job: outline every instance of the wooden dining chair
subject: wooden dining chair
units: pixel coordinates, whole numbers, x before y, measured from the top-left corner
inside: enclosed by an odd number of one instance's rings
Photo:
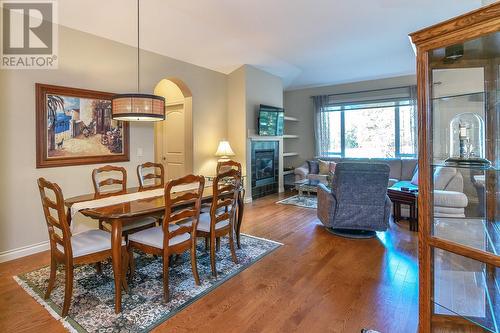
[[[162,256],[163,260],[163,281],[164,299],[167,303],[169,299],[169,260],[171,255],[176,254],[181,254],[190,249],[191,259],[191,267],[195,282],[198,286],[200,284],[196,259],[196,230],[200,214],[201,201],[204,187],[205,180],[203,176],[188,175],[181,178],[169,181],[165,186],[165,211],[162,226],[155,227],[132,234],[129,237],[128,249],[131,265],[131,278],[135,270],[135,265],[133,257],[133,249],[137,249],[145,253]],[[179,194],[173,193],[173,188],[180,185],[192,185],[194,189],[183,191]],[[174,211],[174,207],[182,207],[182,209]]]
[[[139,184],[139,191],[155,189],[164,187],[164,166],[159,163],[146,162],[137,166],[137,173]]]
[[[239,171],[235,169],[231,169],[218,175],[213,182],[213,197],[210,210],[210,213],[204,213],[200,215],[197,231],[198,237],[210,238],[210,252],[211,268],[213,276],[217,276],[215,255],[216,249],[216,239],[229,234],[229,244],[233,261],[238,263],[234,245],[234,223],[236,216],[236,209],[238,197],[241,186],[241,175]]]
[[[235,161],[231,160],[226,160],[228,161],[219,161],[217,164],[216,170],[216,174],[218,175],[229,170],[234,169],[236,170],[241,174],[242,169],[241,164]]]
[[[125,168],[111,165],[107,165],[102,167],[94,169],[92,173],[92,179],[94,186],[94,195],[95,199],[105,198],[107,197],[119,195],[127,193],[127,172]],[[157,219],[154,217],[146,216],[125,224],[124,224],[122,229],[123,235],[127,238],[130,233],[147,228],[152,227],[156,225]],[[107,221],[99,221],[99,229],[104,230],[111,231],[112,227]]]
[[[38,178],[38,185],[43,209],[48,230],[51,256],[50,275],[47,291],[44,295],[45,299],[49,298],[55,284],[58,263],[65,265],[65,292],[62,313],[62,318],[68,314],[71,302],[73,287],[73,282],[74,274],[73,270],[75,265],[84,264],[97,263],[112,257],[111,242],[111,237],[110,233],[96,229],[87,231],[72,235],[69,226],[65,208],[63,195],[60,187],[56,184],[48,181],[43,178]],[[126,251],[126,243],[122,240],[122,249],[123,261],[126,268],[128,264],[128,254]],[[122,274],[122,285],[127,290],[128,288],[124,274]]]

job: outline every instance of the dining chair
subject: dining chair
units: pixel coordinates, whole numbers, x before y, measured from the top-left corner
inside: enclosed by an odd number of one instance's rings
[[[229,244],[232,258],[235,263],[238,263],[234,245],[234,223],[236,216],[236,209],[239,192],[241,188],[241,175],[239,171],[235,169],[229,169],[229,170],[216,176],[213,182],[213,197],[210,210],[210,213],[204,213],[200,215],[199,222],[197,228],[197,236],[210,239],[210,256],[212,275],[217,277],[215,254],[217,245],[216,244],[216,239],[229,234]]]
[[[137,166],[137,173],[139,184],[139,191],[144,191],[157,189],[164,188],[164,166],[160,163],[147,162]],[[163,218],[163,213],[159,213],[154,215],[157,225],[161,225]]]
[[[111,237],[110,233],[96,229],[86,231],[72,235],[69,226],[65,208],[63,195],[59,186],[55,183],[50,182],[42,178],[38,178],[38,185],[44,214],[48,230],[51,256],[50,275],[48,286],[44,298],[49,298],[55,284],[58,263],[65,266],[65,289],[62,313],[62,317],[67,316],[70,307],[73,289],[74,269],[74,265],[84,264],[97,263],[112,257],[111,242]],[[122,241],[122,251],[124,266],[128,267],[128,254],[126,250],[126,242]],[[128,288],[124,274],[122,274],[122,286],[127,290]]]
[[[219,175],[219,174],[229,170],[231,169],[235,169],[236,170],[241,174],[241,170],[242,170],[241,164],[235,161],[231,160],[226,160],[228,161],[218,161],[216,169],[216,174]]]
[[[163,281],[164,301],[168,303],[169,297],[169,260],[171,255],[176,254],[181,254],[190,249],[192,271],[196,285],[200,285],[196,259],[196,230],[200,214],[201,201],[204,187],[205,180],[203,176],[188,175],[181,178],[169,181],[165,186],[165,211],[162,226],[147,229],[130,235],[128,245],[128,251],[130,259],[131,278],[135,271],[135,264],[133,256],[133,249],[139,250],[145,253],[162,256],[163,260]],[[193,185],[193,190],[185,190],[178,194],[174,193],[174,187],[181,185],[188,186]],[[182,209],[174,211],[174,207],[182,207]]]
[[[164,166],[160,163],[147,162],[137,166],[137,173],[139,184],[139,191],[156,189],[164,187]]]
[[[125,168],[111,165],[106,165],[102,167],[94,169],[92,173],[92,178],[95,192],[94,195],[95,199],[99,199],[128,193],[127,192],[127,172]],[[155,226],[157,220],[155,217],[147,216],[138,219],[125,224],[123,226],[122,232],[127,240],[129,234],[136,231]],[[100,220],[99,223],[99,229],[104,230],[111,231],[112,227],[108,222]]]

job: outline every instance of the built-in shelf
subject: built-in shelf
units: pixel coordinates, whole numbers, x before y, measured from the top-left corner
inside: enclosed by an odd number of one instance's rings
[[[297,118],[288,116],[284,116],[284,120],[288,121],[292,121],[297,122],[299,121]]]
[[[298,135],[284,134],[283,137],[285,139],[299,138],[299,137]]]
[[[283,153],[284,158],[285,157],[296,156],[300,155],[296,152],[285,152],[287,153]]]

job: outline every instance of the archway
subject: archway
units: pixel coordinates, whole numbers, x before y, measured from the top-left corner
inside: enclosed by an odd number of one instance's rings
[[[155,123],[155,161],[164,165],[166,174],[166,179],[174,179],[193,172],[193,142],[192,119],[192,95],[190,90],[184,82],[176,78],[168,78],[160,81],[156,86],[154,90],[154,94],[165,97],[166,101],[166,120],[164,121]]]

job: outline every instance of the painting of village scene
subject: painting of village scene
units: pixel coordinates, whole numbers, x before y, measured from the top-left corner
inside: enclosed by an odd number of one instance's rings
[[[128,132],[124,123],[112,120],[111,99],[105,98],[96,98],[80,97],[55,93],[45,93],[44,98],[44,112],[46,124],[44,124],[46,145],[44,154],[47,161],[63,159],[67,161],[64,165],[70,165],[70,160],[78,159],[77,164],[84,164],[114,161],[118,161],[121,156],[128,159],[128,145],[124,145]]]

